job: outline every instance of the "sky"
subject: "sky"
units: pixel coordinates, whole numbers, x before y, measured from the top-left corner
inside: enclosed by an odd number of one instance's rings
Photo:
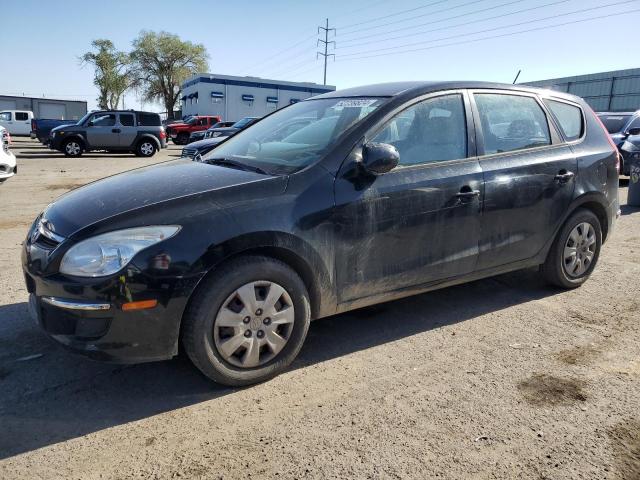
[[[91,40],[102,38],[111,39],[119,50],[129,50],[133,39],[143,30],[166,31],[195,43],[203,43],[209,54],[209,72],[294,81],[324,82],[322,58],[316,59],[318,27],[329,20],[331,42],[329,53],[327,83],[342,88],[381,82],[408,80],[479,80],[511,83],[519,69],[521,82],[629,68],[640,67],[640,62],[634,50],[610,39],[636,30],[640,16],[640,0],[256,0],[212,2],[184,0],[118,0],[94,2],[70,0],[54,3],[29,0],[12,1],[0,0],[0,94],[87,100],[89,109],[96,108],[97,90],[93,84],[93,68],[81,66],[78,57],[90,49]],[[143,103],[134,91],[125,95],[125,107],[161,111],[160,105]]]

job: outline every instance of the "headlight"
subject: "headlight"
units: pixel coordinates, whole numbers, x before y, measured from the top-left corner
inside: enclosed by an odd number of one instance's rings
[[[221,135],[221,132],[214,132],[212,135],[212,137],[217,137]]]
[[[140,251],[175,235],[182,227],[174,225],[154,226],[126,229],[107,233],[82,241],[68,250],[61,261],[60,272],[64,274],[85,277],[98,277],[110,275],[117,272],[129,263],[134,256]]]

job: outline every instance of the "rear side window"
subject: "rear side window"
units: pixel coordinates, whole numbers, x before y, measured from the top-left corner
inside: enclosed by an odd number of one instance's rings
[[[16,121],[24,121],[28,120],[28,114],[25,112],[16,112],[15,115]]]
[[[573,105],[562,102],[551,100],[543,100],[556,118],[567,141],[572,141],[577,140],[582,136],[584,129],[584,119],[581,109]]]
[[[483,94],[474,94],[480,118],[484,140],[484,154],[490,154],[501,153],[543,146],[551,144],[550,134],[546,116],[543,110],[533,97],[511,95],[507,94]]]
[[[137,114],[138,122],[138,126],[161,126],[161,122],[159,114],[147,113],[140,112]]]
[[[390,144],[395,146],[400,154],[400,165],[414,165],[442,161],[462,159],[467,158],[467,143],[466,120],[462,96],[458,94],[454,94],[428,99],[411,106],[394,117],[373,137],[373,142]]]
[[[120,114],[119,116],[121,125],[126,126],[134,126],[134,116],[131,114]]]

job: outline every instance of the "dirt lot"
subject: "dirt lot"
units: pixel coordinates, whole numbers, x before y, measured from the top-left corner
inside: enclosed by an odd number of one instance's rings
[[[331,478],[460,478],[640,479],[640,211],[626,206],[626,187],[620,190],[623,213],[590,281],[577,291],[563,292],[544,287],[534,271],[518,272],[314,322],[300,356],[289,372],[267,383],[244,389],[222,388],[205,380],[185,359],[127,367],[94,363],[67,353],[43,335],[29,319],[19,257],[21,243],[33,218],[53,199],[66,190],[104,176],[178,155],[175,146],[148,162],[128,155],[98,154],[71,160],[38,147],[35,142],[21,141],[15,145],[20,173],[0,187],[0,479],[189,478],[199,479],[264,478],[326,479]]]

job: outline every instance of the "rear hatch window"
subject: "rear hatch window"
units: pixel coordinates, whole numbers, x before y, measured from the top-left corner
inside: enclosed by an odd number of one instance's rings
[[[161,120],[159,114],[138,112],[137,116],[138,126],[161,126]]]
[[[612,134],[620,132],[624,127],[627,122],[630,118],[630,115],[599,115],[599,117],[607,129],[608,133]]]

